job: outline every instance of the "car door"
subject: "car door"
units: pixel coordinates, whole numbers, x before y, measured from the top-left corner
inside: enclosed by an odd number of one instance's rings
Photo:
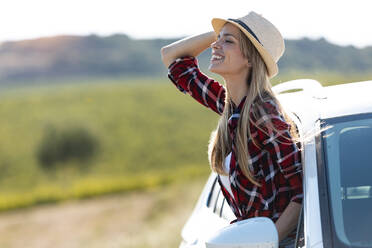
[[[223,227],[227,226],[234,217],[234,216],[222,193],[218,182],[216,173],[212,172],[207,182],[191,215],[187,221],[181,232],[182,240],[180,247],[184,248],[189,247],[205,247],[204,243],[207,237]]]

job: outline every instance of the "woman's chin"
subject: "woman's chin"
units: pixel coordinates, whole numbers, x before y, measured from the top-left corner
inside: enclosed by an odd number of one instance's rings
[[[216,74],[220,74],[221,72],[222,71],[218,68],[219,67],[213,64],[210,64],[208,68],[209,71]]]

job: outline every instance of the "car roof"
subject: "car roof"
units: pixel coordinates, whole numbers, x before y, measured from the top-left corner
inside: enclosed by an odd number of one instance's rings
[[[277,95],[279,100],[285,108],[295,113],[300,116],[313,115],[315,114],[320,119],[325,119],[356,114],[367,113],[372,113],[372,80],[350,83],[334,85],[332,86],[322,87],[320,83],[311,79],[300,79],[287,82],[282,85],[274,86],[273,89],[277,94],[280,86],[280,91],[291,90],[291,88],[296,89],[296,85],[303,85],[307,86],[303,90],[291,93],[281,94]],[[297,88],[303,88],[301,86]],[[286,85],[290,87],[285,87]]]
[[[337,85],[333,86],[324,87],[324,94],[326,97],[323,101],[321,110],[320,115],[322,119],[331,118],[341,116],[357,114],[364,113],[372,113],[372,79],[371,81],[367,81],[344,84]]]

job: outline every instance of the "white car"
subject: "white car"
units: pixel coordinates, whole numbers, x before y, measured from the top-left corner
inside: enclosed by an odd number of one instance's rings
[[[280,84],[273,88],[282,104],[286,109],[290,111],[301,135],[313,133],[323,127],[328,127],[303,143],[302,159],[303,163],[303,182],[304,194],[303,207],[297,229],[296,247],[326,248],[333,247],[337,248],[350,247],[372,247],[372,81],[367,81],[324,87],[317,81],[309,79],[300,79]],[[215,173],[211,173],[194,210],[182,230],[182,241],[179,248],[241,247],[278,247],[278,235],[273,222],[268,218],[260,217],[229,224],[235,218],[229,206],[222,195]],[[295,89],[301,90],[290,93],[281,94]]]

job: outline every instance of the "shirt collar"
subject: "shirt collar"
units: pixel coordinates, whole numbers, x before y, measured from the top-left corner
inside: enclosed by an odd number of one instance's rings
[[[241,101],[238,105],[237,107],[233,101],[231,101],[232,105],[233,114],[234,113],[240,113],[243,107],[247,96],[244,96]]]

